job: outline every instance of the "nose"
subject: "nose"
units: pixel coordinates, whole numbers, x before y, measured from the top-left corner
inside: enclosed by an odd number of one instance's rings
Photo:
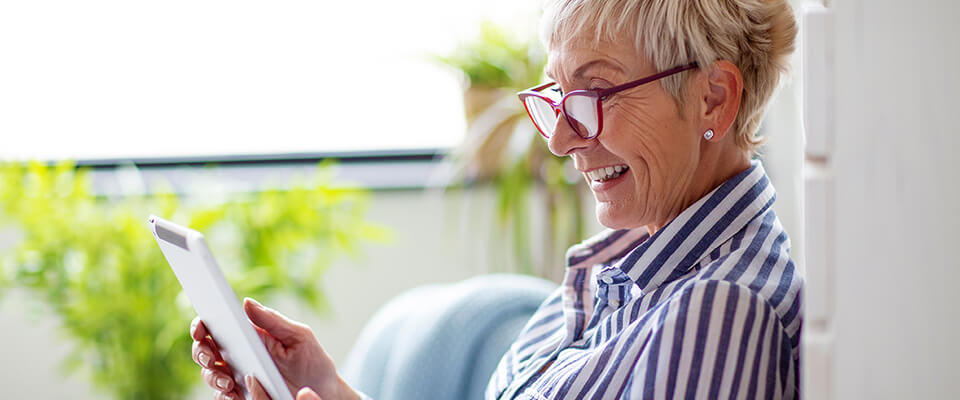
[[[553,154],[561,157],[569,155],[586,148],[589,147],[591,141],[596,139],[585,139],[579,136],[573,129],[564,114],[560,113],[559,118],[557,119],[553,135],[548,140],[548,147]]]

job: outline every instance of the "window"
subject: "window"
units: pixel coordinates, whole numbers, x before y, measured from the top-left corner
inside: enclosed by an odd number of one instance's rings
[[[535,29],[538,2],[425,0],[357,2],[296,1],[185,1],[139,2],[120,0],[36,0],[0,3],[0,128],[6,145],[0,147],[0,159],[119,159],[189,157],[443,148],[457,144],[465,133],[458,77],[430,59],[431,54],[445,53],[473,34],[482,18]]]

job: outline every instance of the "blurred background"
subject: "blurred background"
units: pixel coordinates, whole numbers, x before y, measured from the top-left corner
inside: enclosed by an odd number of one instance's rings
[[[565,247],[598,232],[592,197],[566,162],[550,156],[513,93],[540,82],[545,55],[536,36],[540,1],[275,2],[167,1],[0,1],[0,208],[0,322],[0,388],[4,398],[210,398],[190,360],[186,332],[192,312],[147,230],[146,215],[156,213],[203,230],[239,296],[253,296],[312,326],[331,356],[342,364],[366,321],[390,299],[411,288],[503,272],[533,275],[559,283]],[[777,213],[791,236],[794,257],[807,274],[804,389],[809,399],[952,398],[960,397],[960,350],[952,339],[960,328],[958,263],[950,250],[958,240],[960,189],[957,128],[949,119],[957,105],[960,30],[950,21],[960,6],[937,0],[792,0],[802,28],[791,77],[784,82],[761,129],[768,142],[761,156],[778,192]]]

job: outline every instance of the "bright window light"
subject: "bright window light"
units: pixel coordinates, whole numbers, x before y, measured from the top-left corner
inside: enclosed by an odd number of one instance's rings
[[[310,1],[227,1],[34,0],[0,2],[0,127],[5,145],[0,147],[0,159],[125,159],[151,157],[180,157],[444,148],[458,144],[465,133],[459,77],[430,59],[429,54],[444,54],[474,34],[483,18],[514,26],[535,25],[539,2],[496,0],[475,1],[427,0],[346,2]]]

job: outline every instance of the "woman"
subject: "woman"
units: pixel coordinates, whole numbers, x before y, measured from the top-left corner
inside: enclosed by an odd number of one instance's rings
[[[760,164],[750,159],[760,142],[755,133],[794,45],[796,28],[791,8],[785,0],[551,0],[545,8],[543,25],[549,56],[547,75],[555,81],[521,93],[521,101],[556,156],[570,156],[595,195],[598,221],[612,229],[569,249],[565,281],[534,315],[499,364],[487,388],[487,398],[798,398],[802,279],[789,256],[789,240],[771,208],[775,194]],[[249,300],[243,305],[298,399],[332,399],[360,397],[339,376],[309,328]],[[203,366],[204,381],[218,389],[217,398],[237,397],[226,366],[217,365],[202,324],[194,321],[194,359]],[[266,399],[255,381],[250,381],[255,393]]]

